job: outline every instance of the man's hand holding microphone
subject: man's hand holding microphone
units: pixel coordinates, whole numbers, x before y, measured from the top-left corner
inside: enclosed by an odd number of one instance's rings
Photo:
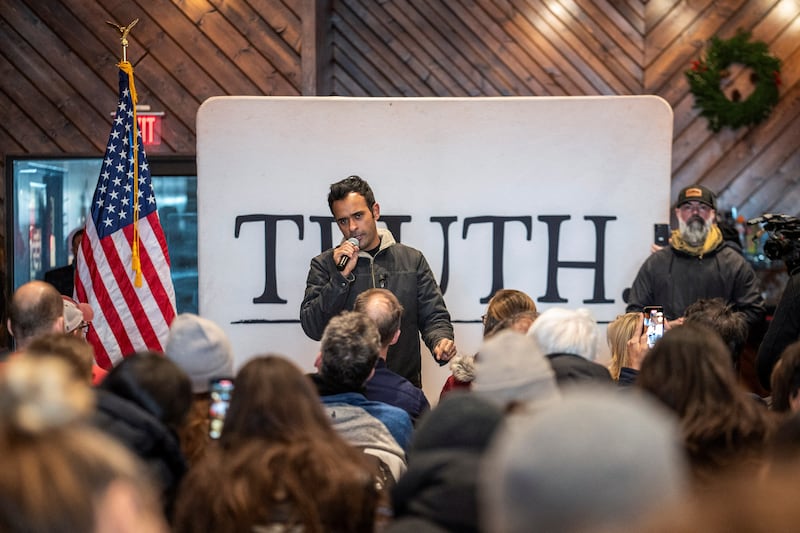
[[[333,258],[337,268],[345,278],[348,278],[354,269],[357,263],[357,258],[359,250],[359,243],[358,239],[351,237],[337,247],[333,251]]]

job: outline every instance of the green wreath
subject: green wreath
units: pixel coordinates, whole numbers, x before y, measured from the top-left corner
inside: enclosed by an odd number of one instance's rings
[[[710,130],[717,132],[725,125],[734,129],[744,126],[758,124],[767,118],[779,100],[780,72],[780,60],[769,54],[767,45],[763,41],[750,42],[750,33],[739,30],[734,38],[724,40],[712,36],[705,59],[692,61],[691,68],[685,72],[692,93],[695,99],[694,107],[701,110],[700,115],[708,118]],[[728,76],[727,68],[735,62],[752,69],[751,81],[755,86],[753,93],[746,99],[742,101],[737,98],[738,92],[735,90],[731,100],[724,94],[720,86],[721,80]]]

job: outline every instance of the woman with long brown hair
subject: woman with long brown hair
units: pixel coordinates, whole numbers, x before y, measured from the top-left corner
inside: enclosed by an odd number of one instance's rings
[[[653,394],[676,413],[680,419],[685,446],[696,480],[705,481],[734,466],[741,467],[750,464],[757,466],[767,436],[772,425],[765,408],[738,385],[728,350],[717,333],[702,326],[684,324],[668,331],[654,346],[643,361],[637,384],[643,389]]]
[[[312,383],[294,364],[279,356],[269,355],[251,359],[237,374],[233,393],[218,447],[209,449],[206,456],[191,469],[183,484],[176,508],[175,531],[249,531],[261,527],[277,531],[301,531],[305,533],[329,531],[372,531],[378,494],[374,484],[374,472],[364,454],[347,444],[331,426]]]

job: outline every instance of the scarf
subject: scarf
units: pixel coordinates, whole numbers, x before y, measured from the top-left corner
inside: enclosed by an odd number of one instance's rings
[[[716,225],[712,225],[703,244],[699,246],[693,246],[684,241],[680,232],[678,229],[674,230],[671,236],[670,244],[674,249],[702,259],[705,254],[716,249],[723,241],[722,233]]]

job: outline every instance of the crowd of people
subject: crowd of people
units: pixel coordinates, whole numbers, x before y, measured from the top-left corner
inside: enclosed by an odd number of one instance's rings
[[[540,313],[533,299],[521,290],[501,289],[490,298],[483,320],[483,341],[475,354],[457,353],[446,305],[421,254],[374,230],[380,210],[365,182],[353,176],[331,186],[330,206],[346,240],[340,246],[313,259],[301,318],[307,333],[321,341],[315,372],[305,373],[286,356],[270,353],[254,356],[237,370],[231,344],[218,324],[193,314],[179,314],[172,323],[164,352],[136,352],[107,372],[97,368],[84,334],[92,313],[41,280],[22,285],[12,296],[9,325],[17,347],[0,366],[0,530],[12,532],[167,532],[422,532],[787,531],[796,527],[794,475],[800,471],[800,342],[790,343],[772,362],[769,397],[757,394],[737,378],[750,324],[764,317],[763,301],[752,290],[749,266],[730,255],[714,228],[715,200],[709,190],[695,185],[681,191],[675,210],[680,223],[668,248],[655,251],[636,277],[628,310],[608,325],[605,336],[589,310],[552,307]],[[451,372],[433,407],[419,387],[419,347],[410,352],[407,326]],[[646,332],[643,308],[657,297],[664,310],[666,332],[654,344]],[[213,387],[221,378],[234,383],[228,403]],[[382,269],[393,272],[386,286],[370,286],[363,278],[380,279]],[[610,364],[597,362],[603,343],[609,347]],[[224,423],[217,439],[211,422],[223,415]],[[391,269],[412,261],[403,278]]]

